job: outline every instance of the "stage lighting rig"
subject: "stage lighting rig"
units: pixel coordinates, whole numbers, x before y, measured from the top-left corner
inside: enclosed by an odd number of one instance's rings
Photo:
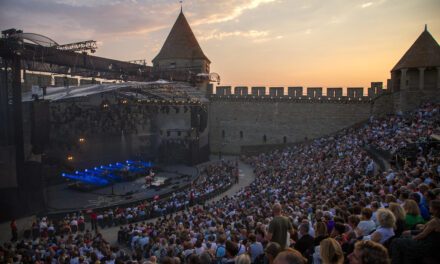
[[[55,47],[59,50],[69,51],[86,53],[88,51],[92,52],[90,53],[95,53],[98,48],[96,41],[92,40],[88,40],[86,41],[78,42],[60,45],[59,45]]]

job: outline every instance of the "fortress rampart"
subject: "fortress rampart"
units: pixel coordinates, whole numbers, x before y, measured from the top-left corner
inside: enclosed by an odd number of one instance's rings
[[[314,99],[318,98],[325,99],[334,99],[339,100],[351,98],[351,99],[356,98],[357,99],[361,98],[365,100],[376,97],[384,93],[383,84],[382,82],[372,82],[371,87],[367,89],[367,95],[364,96],[364,87],[346,87],[346,95],[343,95],[343,87],[329,87],[325,89],[326,93],[324,96],[323,87],[309,87],[305,88],[301,86],[277,87],[253,86],[254,87],[240,86],[233,87],[229,86],[217,86],[215,93],[211,95],[211,98],[226,96],[244,97],[247,97],[255,99],[256,97],[267,98],[281,98],[283,97],[301,99]]]

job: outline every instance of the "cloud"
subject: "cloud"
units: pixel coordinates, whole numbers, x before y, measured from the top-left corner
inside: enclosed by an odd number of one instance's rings
[[[250,10],[255,9],[262,5],[272,3],[278,1],[276,0],[224,0],[222,1],[203,1],[200,3],[198,3],[198,6],[203,13],[203,9],[210,12],[206,14],[202,14],[202,18],[196,20],[193,24],[195,25],[208,24],[212,24],[225,22],[232,21],[237,19],[246,11]],[[210,9],[205,5],[209,4]]]
[[[362,8],[366,8],[372,6],[373,4],[373,2],[368,2],[361,5]]]
[[[0,17],[0,23],[4,27],[13,27],[22,29],[26,32],[33,32],[43,34],[63,42],[74,41],[84,39],[96,39],[129,38],[135,35],[144,36],[150,33],[170,28],[180,9],[178,1],[160,0],[98,0],[94,1],[86,0],[1,0]],[[280,0],[230,0],[216,1],[201,0],[197,1],[189,1],[184,4],[185,13],[190,21],[192,28],[198,25],[218,23],[229,21],[237,21],[246,11],[255,9],[265,4],[275,2]]]
[[[259,43],[268,42],[274,40],[279,40],[284,38],[285,37],[280,35],[275,37],[262,38],[254,39],[253,42],[255,43]]]
[[[22,29],[26,32],[33,32],[43,34],[51,37],[64,39],[59,42],[90,38],[96,39],[107,38],[115,38],[127,36],[146,34],[169,27],[170,21],[173,21],[178,13],[177,6],[166,1],[161,1],[145,0],[141,3],[133,0],[127,1],[117,1],[113,0],[107,1],[102,0],[96,1],[66,0],[26,0],[3,0],[0,10],[0,23],[4,27],[13,27]]]
[[[283,39],[285,37],[281,35],[271,36],[271,33],[268,31],[261,31],[255,30],[241,31],[239,30],[226,32],[215,29],[204,34],[202,31],[195,31],[198,36],[197,38],[200,42],[204,42],[212,40],[222,40],[226,38],[237,37],[245,38],[250,40],[254,43],[260,43]]]
[[[260,31],[256,30],[242,31],[222,32],[220,32],[216,29],[206,34],[203,34],[197,38],[201,41],[207,41],[215,39],[216,40],[223,40],[224,38],[233,37],[241,37],[253,39],[265,37],[269,35],[269,31]]]
[[[377,6],[381,5],[387,1],[388,0],[372,0],[374,1],[370,1],[365,3],[360,6],[362,8],[367,8],[373,6],[373,5],[377,7]]]

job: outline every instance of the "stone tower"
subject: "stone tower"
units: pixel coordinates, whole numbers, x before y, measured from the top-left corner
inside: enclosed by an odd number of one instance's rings
[[[410,48],[398,62],[391,71],[391,87],[387,88],[392,92],[399,94],[396,103],[396,111],[405,111],[417,106],[426,98],[435,98],[439,96],[440,92],[440,46],[429,32],[426,25],[425,29]]]
[[[156,78],[178,81],[189,81],[197,76],[197,74],[209,74],[210,70],[210,61],[203,52],[182,10],[181,11],[158,55],[152,60],[153,64],[153,73]]]

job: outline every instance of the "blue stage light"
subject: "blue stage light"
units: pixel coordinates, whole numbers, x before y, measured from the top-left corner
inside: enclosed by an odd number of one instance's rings
[[[75,174],[79,174],[79,171],[75,171]]]
[[[88,172],[88,169],[83,170],[86,172]]]
[[[62,176],[65,177],[67,175],[64,173],[62,173]]]

